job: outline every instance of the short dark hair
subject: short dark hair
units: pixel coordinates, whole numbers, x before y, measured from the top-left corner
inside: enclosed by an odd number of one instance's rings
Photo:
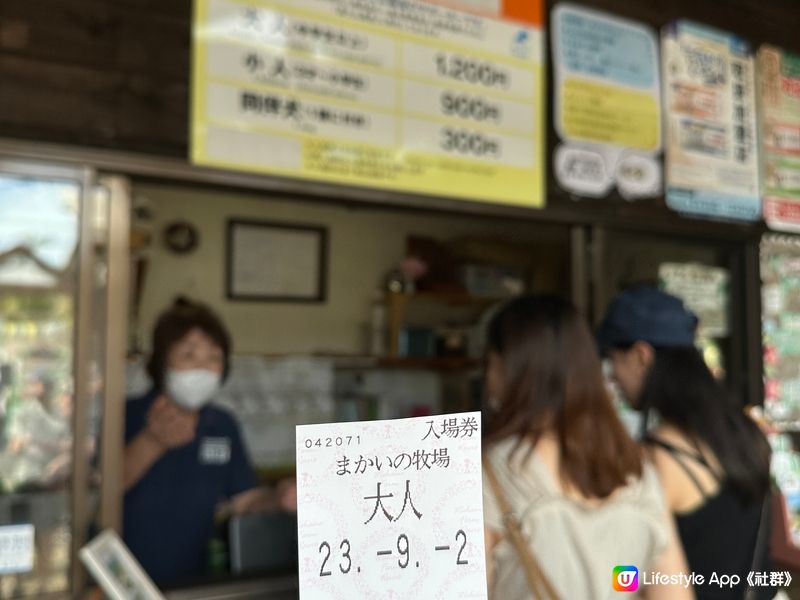
[[[218,316],[205,304],[195,302],[183,296],[178,296],[171,307],[159,316],[153,332],[151,352],[146,368],[155,388],[163,392],[169,352],[173,346],[193,329],[199,329],[210,338],[222,350],[224,359],[223,381],[227,378],[229,371],[229,360],[231,349],[230,334]]]

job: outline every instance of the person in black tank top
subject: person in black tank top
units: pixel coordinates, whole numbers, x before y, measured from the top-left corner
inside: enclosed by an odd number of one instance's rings
[[[767,540],[769,536],[769,444],[757,425],[744,414],[742,406],[730,400],[709,370],[694,343],[698,320],[679,299],[650,286],[640,286],[623,292],[610,305],[598,333],[598,341],[604,353],[610,360],[616,382],[630,404],[643,413],[643,425],[650,423],[649,414],[654,412],[661,424],[655,432],[643,431],[644,443],[655,457],[670,506],[673,511],[690,570],[705,577],[705,584],[694,589],[698,599],[771,599],[776,591],[771,588],[756,588],[748,595],[747,575],[752,571],[769,572]],[[733,589],[708,584],[713,573],[719,575],[739,575],[742,583]]]
[[[762,516],[763,504],[752,503],[744,506],[726,479],[711,466],[700,451],[689,451],[651,435],[646,438],[646,444],[665,450],[682,469],[702,496],[704,503],[689,512],[675,514],[676,523],[690,568],[708,581],[714,572],[721,574],[718,565],[722,564],[731,570],[724,574],[738,575],[744,583],[755,562],[759,571],[770,571],[768,547],[763,544],[758,550],[759,557],[752,555],[757,545],[754,537],[751,541],[743,538],[743,532],[758,532]],[[743,598],[743,589],[728,591],[709,586],[696,590],[697,598]],[[695,463],[712,475],[718,486],[715,492],[709,493],[688,465],[686,461]],[[755,598],[772,598],[776,591],[772,588],[767,588],[757,594]]]

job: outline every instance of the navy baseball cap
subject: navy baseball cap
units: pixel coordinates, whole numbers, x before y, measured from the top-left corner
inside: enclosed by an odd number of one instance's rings
[[[611,303],[597,333],[597,340],[601,353],[615,347],[627,347],[638,341],[644,341],[656,347],[693,347],[698,321],[697,316],[686,307],[681,299],[650,286],[637,286],[621,292]]]

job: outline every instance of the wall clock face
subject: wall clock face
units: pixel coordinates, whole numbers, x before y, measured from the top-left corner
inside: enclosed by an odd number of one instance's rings
[[[192,252],[199,245],[199,235],[197,229],[190,223],[182,221],[172,223],[165,228],[164,235],[164,240],[168,249],[177,254],[186,254]]]

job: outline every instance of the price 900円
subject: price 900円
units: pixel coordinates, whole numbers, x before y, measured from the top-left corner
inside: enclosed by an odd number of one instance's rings
[[[502,110],[499,104],[490,101],[484,98],[477,96],[449,91],[445,91],[441,95],[440,101],[442,113],[447,116],[452,116],[459,117],[463,119],[470,119],[481,122],[486,121],[493,121],[497,123],[501,122],[502,118]]]
[[[474,132],[467,130],[446,127],[441,130],[441,145],[442,149],[448,152],[452,152],[479,157],[500,157],[502,154],[502,145],[500,140],[479,132]]]
[[[396,562],[399,568],[404,569],[408,568],[412,561],[411,545],[406,534],[400,534],[397,539],[395,548],[377,550],[376,556],[380,558],[395,555],[395,549],[398,557]],[[456,544],[452,547],[448,544],[434,547],[435,552],[456,552],[455,565],[469,565],[469,561],[463,556],[467,543],[467,535],[463,530],[459,530],[455,535]],[[354,567],[353,558],[351,554],[351,542],[345,538],[339,546],[340,555],[337,569],[343,574],[348,574],[352,572]],[[332,550],[330,544],[324,540],[319,547],[319,551],[322,561],[319,573],[320,578],[333,575],[332,563]],[[420,561],[414,560],[415,569],[420,567]],[[356,573],[361,573],[361,566],[355,566]]]

